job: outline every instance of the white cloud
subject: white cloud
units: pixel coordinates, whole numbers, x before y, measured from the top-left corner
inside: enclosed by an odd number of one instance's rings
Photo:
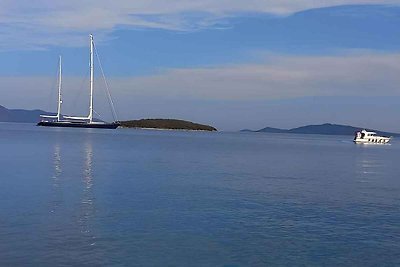
[[[164,28],[164,29],[183,30],[208,26],[220,18],[246,12],[259,12],[280,15],[286,15],[295,12],[315,8],[352,4],[399,4],[400,0],[322,0],[318,1],[312,0],[217,0],[134,0],[85,0],[56,1],[52,0],[1,0],[0,5],[0,36],[2,40],[0,49],[39,48],[50,45],[78,45],[86,43],[86,33],[91,32],[96,32],[97,38],[104,38],[109,32],[122,25],[137,27]],[[202,14],[199,16],[191,16],[187,14]]]

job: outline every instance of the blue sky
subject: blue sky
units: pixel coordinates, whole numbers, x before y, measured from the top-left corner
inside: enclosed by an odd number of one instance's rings
[[[133,7],[130,1],[114,1],[112,7],[104,9],[105,1],[97,1],[92,5],[72,1],[65,5],[43,0],[31,8],[28,3],[7,1],[1,4],[4,16],[0,21],[0,35],[4,41],[0,46],[1,105],[12,108],[31,108],[54,109],[54,89],[58,54],[64,55],[64,111],[71,114],[85,112],[87,99],[88,35],[92,31],[121,119],[149,117],[172,117],[210,123],[223,130],[236,130],[244,128],[281,127],[293,127],[305,124],[331,122],[371,127],[400,132],[400,52],[400,1],[361,1],[332,0],[317,4],[313,1],[295,1],[252,0],[246,4],[236,1],[172,1],[169,6],[160,1],[139,1]],[[106,118],[109,114],[103,91],[104,85],[96,79],[98,91],[96,110]],[[358,116],[360,109],[375,109],[368,117]]]

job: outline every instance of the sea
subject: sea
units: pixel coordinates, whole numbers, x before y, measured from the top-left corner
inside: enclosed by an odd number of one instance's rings
[[[201,132],[119,129],[115,130],[54,128],[38,127],[32,124],[0,123],[0,266],[337,266],[400,266],[400,140],[394,139],[391,145],[357,145],[352,142],[352,136],[336,136],[226,132]]]

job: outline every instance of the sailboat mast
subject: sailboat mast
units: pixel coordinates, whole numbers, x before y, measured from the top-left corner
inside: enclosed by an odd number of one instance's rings
[[[90,103],[89,116],[88,118],[90,123],[92,123],[93,119],[93,80],[94,76],[93,63],[93,36],[94,35],[90,34]]]
[[[58,98],[57,115],[57,121],[60,121],[61,113],[61,106],[62,102],[61,95],[62,77],[62,58],[60,54],[59,59],[59,76],[58,93]]]

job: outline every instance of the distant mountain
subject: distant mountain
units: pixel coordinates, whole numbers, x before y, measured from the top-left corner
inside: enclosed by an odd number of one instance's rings
[[[0,105],[0,121],[3,122],[16,122],[31,123],[38,122],[40,119],[40,115],[42,114],[46,114],[50,115],[53,114],[42,110],[34,110],[12,109],[8,109]]]
[[[355,132],[366,128],[349,126],[345,125],[341,125],[326,123],[327,124],[315,125],[309,125],[291,129],[283,129],[267,127],[259,130],[253,131],[251,132],[257,132],[278,133],[301,134],[310,134],[333,135],[354,135]],[[380,135],[391,136],[400,136],[400,133],[393,133],[380,131],[376,130],[368,129],[367,130],[376,132]],[[246,129],[245,131],[251,131]]]
[[[260,130],[256,131],[258,132],[262,132],[277,133],[283,133],[289,131],[287,130],[279,129],[277,128],[268,127],[264,128]]]
[[[54,113],[52,113],[41,110],[35,110],[13,109],[8,109],[3,106],[0,105],[0,122],[6,122],[27,123],[37,123],[41,119],[40,115],[57,115]],[[95,121],[102,122],[102,120],[95,118],[92,119]]]
[[[186,130],[192,130],[213,131],[217,131],[217,129],[211,126],[195,123],[188,121],[173,119],[143,119],[139,120],[122,121],[120,122],[122,127],[133,128],[144,128],[163,129]]]

